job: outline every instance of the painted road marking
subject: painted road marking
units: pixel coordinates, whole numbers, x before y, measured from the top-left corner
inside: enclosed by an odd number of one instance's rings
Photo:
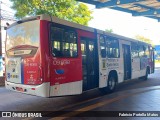
[[[89,111],[102,106],[112,103],[125,98],[136,95],[138,94],[147,92],[155,90],[160,89],[160,88],[153,88],[155,89],[151,89],[137,92],[133,93],[128,93],[130,94],[123,95],[119,97],[114,98],[106,101],[99,102],[95,104],[90,105],[79,109],[75,111],[79,111],[77,112],[70,112],[66,114],[64,114],[58,117],[55,117],[48,120],[63,120],[67,118],[73,117],[79,114],[83,113],[87,111]]]
[[[102,96],[100,96],[95,98],[94,98],[83,101],[81,101],[81,102],[70,105],[67,105],[63,107],[60,107],[62,108],[56,111],[61,111],[65,109],[70,108],[75,106],[80,105],[84,103],[88,102],[99,99],[100,98],[102,98]],[[35,118],[25,118],[27,119],[22,119],[25,120],[31,120]],[[53,111],[49,112],[47,110],[47,114],[53,113]],[[44,116],[46,115],[45,113]]]

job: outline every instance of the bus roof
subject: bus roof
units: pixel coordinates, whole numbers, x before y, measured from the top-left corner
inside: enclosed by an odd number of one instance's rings
[[[61,19],[58,18],[54,16],[50,16],[45,14],[41,14],[43,15],[40,15],[40,19],[43,20],[51,21],[56,23],[61,24],[75,28],[91,32],[95,32],[95,29],[99,35],[100,34],[111,36],[122,40],[132,41],[135,42],[139,42],[145,44],[149,44],[138,40],[126,37],[116,34],[104,31],[94,28],[82,25],[72,22]]]
[[[45,14],[41,14],[43,15],[39,15],[32,17],[27,17],[20,20],[12,24],[8,27],[9,29],[12,25],[13,26],[17,24],[21,24],[20,23],[29,21],[37,19],[49,21],[60,24],[68,26],[79,29],[91,32],[97,32],[95,33],[106,35],[111,36],[115,38],[118,38],[120,40],[125,40],[130,41],[137,42],[145,44],[149,44],[138,40],[126,37],[116,34],[104,31],[94,28],[82,25],[72,22],[61,19],[54,16],[52,16]]]

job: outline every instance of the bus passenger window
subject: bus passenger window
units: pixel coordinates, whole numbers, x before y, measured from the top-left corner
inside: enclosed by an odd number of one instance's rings
[[[145,54],[145,53],[143,45],[140,45],[139,48],[139,57],[143,57]]]
[[[139,56],[139,47],[137,43],[136,42],[132,42],[131,45],[131,54],[132,58],[140,57]]]
[[[105,49],[101,49],[101,54],[102,58],[105,58],[106,56],[106,50]]]
[[[120,57],[119,48],[119,44],[118,40],[112,39],[110,38],[106,40],[107,52],[107,57],[110,58],[119,58]]]
[[[53,51],[53,56],[58,56],[56,57],[61,56],[62,56],[62,55],[61,51],[60,51],[55,48],[54,47],[52,53]]]
[[[63,54],[65,55],[63,56],[70,57],[70,53],[69,49],[64,49]]]
[[[104,58],[106,58],[106,53],[105,40],[103,36],[101,36],[99,37],[100,47],[101,57]]]
[[[145,53],[144,53],[147,58],[150,58],[149,53],[149,46],[147,45],[143,46],[145,47],[144,50],[145,48]]]
[[[78,56],[77,51],[77,40],[76,33],[72,30],[60,27],[57,27],[51,26],[51,32],[50,30],[51,34],[50,37],[52,42],[50,43],[53,43],[51,47],[52,47],[52,52],[53,56],[58,57],[76,57]]]
[[[55,48],[53,48],[52,52],[54,56],[57,56],[58,50]]]

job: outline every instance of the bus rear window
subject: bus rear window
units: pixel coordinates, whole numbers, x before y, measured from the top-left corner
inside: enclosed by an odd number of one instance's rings
[[[21,46],[26,46],[26,45],[30,46],[39,47],[40,40],[39,35],[40,37],[39,29],[40,31],[40,21],[38,20],[34,20],[32,21],[26,22],[19,24],[16,25],[11,27],[8,29],[7,30],[7,37],[6,46],[6,50],[11,50],[9,49],[15,48]]]
[[[51,32],[50,30],[51,34],[50,36],[51,38],[51,45],[52,43],[51,47],[53,56],[58,57],[76,57],[77,55],[77,39],[76,34],[74,30],[67,29],[59,27],[51,26]]]

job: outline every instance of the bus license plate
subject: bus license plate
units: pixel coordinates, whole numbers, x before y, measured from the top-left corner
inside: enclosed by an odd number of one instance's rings
[[[16,90],[22,92],[24,92],[23,88],[17,87],[16,86]]]

